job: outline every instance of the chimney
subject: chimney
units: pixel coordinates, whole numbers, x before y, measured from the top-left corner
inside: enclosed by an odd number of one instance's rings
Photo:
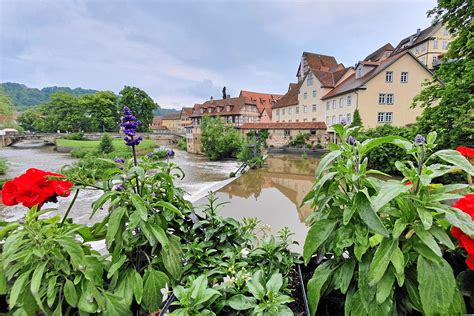
[[[421,33],[421,29],[419,28],[417,28],[416,36],[419,37],[420,33]]]
[[[211,104],[213,101],[213,96],[211,96],[210,98]]]
[[[408,43],[409,46],[413,45],[414,40],[414,36],[412,36],[414,35],[410,36],[409,41],[409,45]]]

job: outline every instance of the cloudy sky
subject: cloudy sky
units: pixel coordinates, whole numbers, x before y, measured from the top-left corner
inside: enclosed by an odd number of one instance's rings
[[[352,65],[385,43],[390,42],[394,45],[401,39],[430,24],[425,12],[435,6],[436,0],[385,1],[381,0],[309,1],[255,1],[247,0],[237,1],[215,0],[189,1],[179,0],[155,1],[97,0],[93,1],[77,0],[68,1],[58,0],[0,0],[0,82],[12,81],[39,88],[52,85],[88,88],[118,92],[125,85],[137,86],[151,95],[161,106],[178,108],[202,102],[211,96],[220,97],[223,86],[227,86],[227,92],[234,96],[242,89],[261,92],[284,93],[290,81],[294,81],[297,67],[303,51],[332,55],[347,66]]]

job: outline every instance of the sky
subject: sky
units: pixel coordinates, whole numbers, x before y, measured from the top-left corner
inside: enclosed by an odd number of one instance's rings
[[[387,1],[383,0],[307,1],[303,0],[291,1],[274,0],[258,1],[203,0],[199,1],[105,0],[88,1],[84,0],[0,0],[0,82],[19,82],[31,87],[61,86],[78,87],[118,92],[126,85],[139,87],[148,93],[162,108],[179,108],[204,102],[212,96],[219,99],[222,95],[222,87],[226,85],[228,94],[235,97],[241,90],[285,94],[289,83],[296,81],[296,73],[303,51],[335,56],[338,61],[349,67],[389,41],[394,47],[400,40],[431,24],[425,13],[436,5],[436,0]]]

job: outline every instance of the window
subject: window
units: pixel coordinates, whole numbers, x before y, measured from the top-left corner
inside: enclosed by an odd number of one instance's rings
[[[316,135],[316,130],[310,130],[310,134],[312,135]]]
[[[310,71],[307,77],[307,86],[311,86],[313,83],[313,76],[311,72]]]
[[[304,95],[304,99],[307,99],[307,93],[305,91]]]
[[[438,47],[438,40],[436,39],[434,40],[433,41],[433,49],[437,49]]]
[[[394,94],[386,94],[382,93],[380,94],[379,95],[379,104],[393,104],[394,98]]]
[[[332,108],[335,109],[336,109],[336,100],[333,100],[332,104]]]
[[[347,97],[347,102],[346,100],[347,106],[351,106],[352,98],[350,95],[348,96]]]
[[[339,107],[342,108],[343,107],[343,103],[344,99],[342,96],[339,100]]]
[[[326,106],[327,110],[330,110],[330,103],[331,102],[327,101]]]
[[[316,118],[312,118],[312,121],[315,122],[316,122]]]
[[[447,49],[448,44],[447,41],[443,41],[442,44],[442,49]]]
[[[326,116],[326,125],[329,125],[330,123],[330,117],[328,116]]]
[[[316,112],[317,107],[316,104],[313,104],[312,107],[312,111],[315,112]]]
[[[339,115],[339,123],[341,123],[343,118],[343,115],[341,115],[343,114]]]
[[[289,121],[288,119],[288,122],[292,122],[291,118]]]
[[[438,56],[433,56],[432,59],[432,63],[435,64],[436,64],[438,60]]]
[[[200,110],[200,113],[204,113],[204,109],[202,107]]]
[[[307,122],[307,119],[303,119],[303,122]]]
[[[230,107],[228,104],[226,107],[226,111],[230,112],[228,111],[230,111]]]
[[[421,46],[421,52],[425,52],[426,48],[426,43],[423,43]]]
[[[285,109],[282,109],[282,115],[285,115]]]
[[[407,83],[408,81],[408,72],[401,72],[401,83]]]
[[[393,112],[378,112],[377,119],[378,123],[389,123],[393,121]]]
[[[448,30],[446,29],[444,29],[444,36],[449,36],[450,35]]]
[[[303,112],[306,113],[307,113],[308,108],[307,105],[304,105],[303,108]]]
[[[290,136],[290,130],[286,130],[288,129],[284,130],[284,136]]]
[[[315,90],[313,90],[312,93],[313,98],[315,98],[317,94],[317,91]]]
[[[332,117],[332,124],[335,124],[336,122],[336,117],[334,114]]]
[[[299,119],[296,119],[295,122],[299,122]]]
[[[347,116],[347,120],[348,124],[352,123],[352,117],[351,113],[348,113]]]
[[[299,114],[299,106],[296,106],[295,109],[295,113],[298,114]]]
[[[288,111],[288,115],[291,115],[292,113],[292,108],[289,108]]]
[[[279,116],[280,114],[279,109],[276,110],[276,115]]]
[[[386,73],[385,82],[389,83],[393,82],[393,72],[391,71],[387,71]]]
[[[357,78],[361,77],[362,75],[362,67],[359,67],[357,70]]]

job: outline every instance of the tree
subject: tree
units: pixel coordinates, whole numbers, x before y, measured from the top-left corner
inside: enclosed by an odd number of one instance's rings
[[[51,101],[47,103],[44,109],[45,110],[44,114],[48,116],[48,122],[55,128],[51,131],[59,130],[61,131],[76,132],[88,130],[90,119],[85,116],[86,110],[83,104],[79,103],[79,98],[68,93],[64,92],[56,92],[51,97]]]
[[[228,98],[227,97],[226,88],[225,85],[222,90],[223,98],[224,99]]]
[[[0,123],[3,124],[9,123],[13,122],[14,112],[15,114],[15,109],[11,100],[5,93],[2,87],[0,85]]]
[[[237,130],[233,127],[225,126],[219,117],[214,117],[204,116],[201,125],[201,140],[203,152],[205,153],[210,160],[218,160],[223,158],[236,157],[242,148],[242,139]]]
[[[363,125],[361,117],[358,109],[355,109],[354,113],[353,114],[353,119],[351,125],[351,127],[358,126],[363,127]]]
[[[139,127],[139,131],[148,131],[151,124],[153,120],[153,110],[159,107],[148,94],[142,90],[136,87],[125,86],[119,93],[121,97],[119,101],[119,107],[121,111],[124,106],[128,106],[134,114],[142,123]]]
[[[447,54],[443,58],[439,67],[434,73],[433,79],[429,82],[418,96],[414,98],[413,106],[420,106],[424,109],[417,121],[418,132],[425,135],[430,131],[436,131],[438,135],[437,141],[440,148],[454,148],[459,145],[474,147],[474,43],[472,35],[474,31],[474,26],[472,22],[473,2],[469,0],[438,0],[438,6],[428,12],[428,16],[434,16],[434,23],[442,23],[455,38],[449,45]]]
[[[87,116],[89,119],[89,127],[90,131],[99,131],[103,132],[108,131],[117,131],[120,118],[119,112],[117,106],[118,97],[114,93],[106,91],[101,91],[94,94],[86,95],[80,97],[80,101],[83,108],[86,109]]]
[[[99,153],[103,153],[106,154],[111,153],[114,151],[113,140],[111,136],[109,134],[105,133],[101,138],[101,140],[99,144],[98,151]]]

